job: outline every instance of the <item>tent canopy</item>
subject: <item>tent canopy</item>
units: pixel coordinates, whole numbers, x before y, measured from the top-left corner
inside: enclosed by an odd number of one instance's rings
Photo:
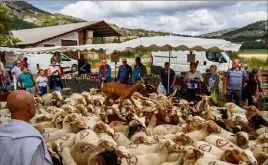
[[[115,51],[146,51],[168,51],[172,50],[177,51],[181,50],[210,51],[214,52],[221,51],[237,51],[241,48],[241,44],[232,44],[231,42],[221,39],[209,39],[189,37],[167,36],[157,36],[153,37],[143,37],[124,42],[120,43],[98,44],[92,44],[76,46],[67,46],[45,47],[30,48],[22,49],[13,49],[18,53],[49,53],[53,52],[76,51],[82,51],[86,50],[91,51],[106,51],[107,54],[110,54]],[[14,48],[7,48],[7,52],[10,49]]]

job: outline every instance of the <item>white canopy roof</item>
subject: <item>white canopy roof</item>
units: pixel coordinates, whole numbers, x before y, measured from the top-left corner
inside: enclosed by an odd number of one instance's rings
[[[0,47],[0,52],[15,52],[19,49],[15,48],[3,47]]]
[[[187,50],[206,51],[228,51],[234,49],[232,50],[238,51],[241,45],[234,48],[231,42],[221,39],[209,39],[199,38],[189,37],[167,36],[157,36],[155,37],[145,37],[139,38],[121,43],[125,48],[140,50],[147,51],[166,51],[173,50],[177,51],[182,50]]]
[[[100,44],[92,44],[76,46],[69,46],[43,47],[31,48],[15,50],[19,53],[45,53],[52,52],[75,51],[81,51],[85,50],[92,51],[96,51],[105,50],[108,55],[114,51],[138,50],[143,51],[166,51],[173,50],[177,51],[182,50],[210,51],[237,51],[241,48],[241,44],[232,44],[231,42],[221,39],[209,39],[189,37],[167,36],[157,36],[153,37],[143,37],[124,42],[120,43]]]

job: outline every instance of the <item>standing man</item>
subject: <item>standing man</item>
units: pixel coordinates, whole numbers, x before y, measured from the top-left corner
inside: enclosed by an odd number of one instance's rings
[[[140,57],[136,57],[135,61],[136,63],[133,69],[133,81],[135,82],[143,80],[144,82],[147,78],[147,71],[145,65],[144,66],[141,62],[141,58]]]
[[[166,62],[163,69],[161,71],[161,81],[166,90],[168,96],[172,94],[173,92],[173,88],[175,84],[176,80],[175,72],[174,70],[170,68],[170,66],[169,62]],[[168,77],[169,67],[170,69],[170,80],[168,85]]]
[[[125,59],[122,60],[122,65],[120,66],[118,71],[117,78],[118,83],[125,84],[127,84],[129,81],[130,80],[132,79],[132,68],[127,64],[127,60]]]
[[[11,72],[13,77],[14,87],[15,91],[17,88],[17,79],[20,75],[22,73],[21,68],[21,62],[22,61],[18,60],[13,68],[12,68]]]
[[[88,59],[84,59],[84,63],[80,68],[80,75],[83,74],[90,74],[91,72],[91,67],[89,63],[88,64]]]
[[[0,124],[0,164],[3,165],[52,165],[52,161],[45,144],[43,139],[39,132],[34,128],[32,126],[29,122],[35,115],[36,110],[35,103],[34,99],[32,95],[26,91],[21,90],[17,90],[9,94],[7,101],[7,106],[10,111],[12,118]]]
[[[244,80],[245,81],[247,77],[247,73],[244,69],[240,69],[240,63],[238,59],[234,59],[232,63],[232,68],[228,69],[228,72],[227,70],[224,86],[224,94],[226,95],[227,99],[228,102],[232,102],[234,98],[236,104],[239,106],[241,106],[242,92],[241,93],[242,88],[242,84]]]
[[[82,73],[81,72],[82,70],[81,69],[82,65],[83,67],[85,63],[84,56],[85,55],[80,55],[80,59],[78,61],[78,74],[80,77]]]
[[[99,68],[99,72],[98,73],[99,77],[104,83],[111,82],[111,67],[108,65],[106,60],[104,60],[102,62],[102,66]]]

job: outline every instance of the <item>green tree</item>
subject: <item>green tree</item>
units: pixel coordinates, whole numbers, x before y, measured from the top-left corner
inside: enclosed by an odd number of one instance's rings
[[[19,42],[19,40],[13,37],[10,31],[11,31],[12,21],[9,15],[9,13],[8,8],[7,8],[2,4],[0,4],[0,46],[4,46],[11,47],[15,45],[15,44]]]
[[[102,44],[102,42],[101,38],[97,37],[94,37],[93,40],[93,44]]]
[[[113,42],[111,43],[118,43],[118,40],[117,39],[113,39]]]

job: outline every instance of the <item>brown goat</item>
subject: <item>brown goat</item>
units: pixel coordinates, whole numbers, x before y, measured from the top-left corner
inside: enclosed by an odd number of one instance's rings
[[[119,110],[120,109],[121,111],[122,106],[122,102],[123,104],[124,100],[129,99],[136,108],[136,106],[134,102],[131,98],[131,97],[135,91],[136,92],[139,87],[141,87],[141,85],[144,85],[140,82],[138,82],[132,85],[121,84],[114,82],[104,83],[102,90],[101,91],[106,95],[105,102],[106,103],[108,102],[110,98],[112,98],[116,100],[120,98]]]

